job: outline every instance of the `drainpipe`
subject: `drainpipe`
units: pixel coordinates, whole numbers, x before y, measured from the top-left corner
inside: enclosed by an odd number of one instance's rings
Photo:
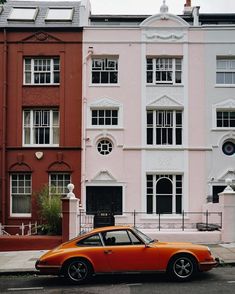
[[[4,42],[3,63],[3,98],[2,119],[2,167],[1,165],[2,173],[2,224],[5,224],[6,218],[6,211],[5,213],[6,207],[6,127],[7,107],[7,52],[8,48],[7,47],[7,33],[5,27],[4,30]]]
[[[83,101],[82,106],[82,119],[83,123],[82,132],[82,172],[81,179],[82,177],[81,184],[81,199],[82,201],[80,202],[83,207],[84,203],[85,197],[86,190],[85,192],[86,174],[86,144],[89,139],[87,137],[87,65],[88,61],[92,55],[93,53],[93,47],[89,47],[87,55],[84,57],[82,65],[83,65],[83,70],[82,68],[83,73],[82,92],[83,93],[82,100]]]

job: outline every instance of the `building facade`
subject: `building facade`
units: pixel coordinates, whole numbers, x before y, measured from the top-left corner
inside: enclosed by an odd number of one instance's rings
[[[83,92],[85,96],[83,110],[83,149],[84,153],[82,175],[82,203],[88,213],[105,210],[112,211],[117,215],[122,215],[119,222],[129,222],[129,217],[134,210],[139,213],[139,222],[155,226],[160,213],[164,222],[181,225],[182,213],[186,211],[186,221],[193,226],[202,219],[202,207],[209,201],[218,202],[218,194],[226,187],[225,180],[229,177],[234,180],[234,91],[233,70],[234,56],[232,36],[234,29],[233,15],[215,15],[199,14],[199,7],[191,7],[191,1],[186,2],[183,15],[177,16],[169,13],[164,0],[159,13],[150,16],[90,16],[90,26],[84,28],[83,50],[84,62]]]
[[[59,2],[54,5],[50,2],[29,2],[9,1],[0,7],[0,79],[0,108],[1,130],[0,134],[1,194],[0,216],[2,224],[12,224],[39,219],[34,195],[46,184],[54,186],[62,196],[66,194],[66,187],[69,182],[75,183],[75,194],[81,201],[81,206],[89,216],[101,211],[114,212],[117,223],[129,223],[134,211],[138,212],[138,222],[155,228],[160,216],[169,228],[181,226],[183,212],[190,228],[202,220],[203,207],[207,202],[218,203],[218,195],[226,186],[225,182],[228,178],[235,182],[235,86],[235,46],[232,38],[235,30],[234,14],[200,14],[199,7],[191,7],[191,1],[186,1],[183,14],[178,16],[170,13],[165,1],[153,16],[91,15],[89,1]]]
[[[88,9],[86,1],[80,2],[60,2],[55,5],[50,2],[29,2],[9,1],[1,7],[0,20],[0,63],[1,97],[0,101],[1,137],[1,202],[0,207],[1,223],[11,225],[31,222],[39,219],[36,196],[44,185],[55,186],[56,194],[67,195],[67,184],[73,181],[76,185],[76,194],[80,196],[81,160],[81,116],[82,94],[82,30],[84,18]]]

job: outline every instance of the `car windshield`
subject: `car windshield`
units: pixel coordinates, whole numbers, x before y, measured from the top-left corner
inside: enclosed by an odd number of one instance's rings
[[[133,228],[134,232],[146,243],[148,244],[154,242],[154,240],[150,238],[150,237],[146,235],[142,232],[137,229],[138,228]]]

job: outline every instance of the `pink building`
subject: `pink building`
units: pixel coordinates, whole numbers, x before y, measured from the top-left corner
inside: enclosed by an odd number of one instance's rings
[[[234,23],[226,27],[224,23],[229,21],[232,15],[199,15],[199,7],[191,7],[188,0],[185,6],[183,15],[177,16],[169,13],[164,0],[159,13],[151,16],[90,16],[90,26],[84,28],[83,43],[84,68],[83,73],[83,133],[82,204],[88,215],[100,211],[114,211],[117,223],[128,222],[132,211],[138,212],[138,222],[155,228],[160,214],[162,223],[166,222],[168,227],[180,227],[182,223],[182,212],[191,212],[185,214],[185,221],[188,227],[194,227],[195,223],[203,220],[202,214],[203,207],[208,201],[217,202],[217,194],[226,187],[225,180],[229,177],[235,180],[234,173],[234,118],[235,110],[233,68],[235,61],[235,45],[228,46],[231,42],[230,34],[234,31]]]

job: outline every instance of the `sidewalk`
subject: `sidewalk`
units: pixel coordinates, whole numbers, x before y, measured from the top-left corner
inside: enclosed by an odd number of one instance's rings
[[[32,273],[32,274],[37,272],[34,266],[37,259],[47,251],[45,249],[40,251],[20,251],[4,252],[0,252],[0,274],[15,274]],[[235,243],[231,243],[229,244],[210,245],[208,246],[211,250],[213,255],[221,260],[221,265],[235,265]]]

